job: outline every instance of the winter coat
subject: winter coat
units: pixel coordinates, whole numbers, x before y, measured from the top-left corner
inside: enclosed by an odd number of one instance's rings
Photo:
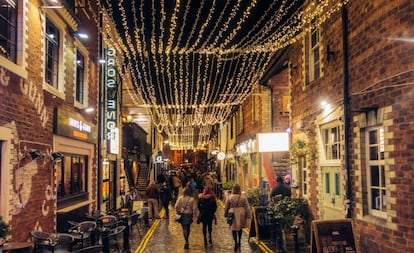
[[[244,195],[236,194],[232,194],[226,199],[225,206],[225,217],[227,217],[230,210],[234,212],[233,224],[232,222],[231,229],[233,231],[239,231],[243,229],[243,228],[250,227],[250,223],[252,216],[250,206],[247,199]]]
[[[199,220],[201,222],[210,222],[214,219],[215,213],[217,209],[217,205],[216,201],[214,197],[205,197],[205,195],[200,194],[200,196],[198,200]]]

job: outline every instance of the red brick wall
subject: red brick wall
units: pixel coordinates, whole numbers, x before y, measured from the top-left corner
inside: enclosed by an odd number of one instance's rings
[[[54,231],[56,218],[56,202],[55,198],[56,190],[53,163],[48,157],[41,158],[34,161],[27,159],[27,151],[34,149],[38,150],[47,155],[53,153],[53,111],[55,107],[71,111],[80,111],[74,108],[73,86],[75,54],[73,37],[67,36],[65,47],[65,100],[61,99],[43,89],[44,57],[43,45],[44,37],[42,20],[38,1],[29,1],[27,5],[28,11],[27,29],[24,30],[26,39],[25,55],[27,79],[19,76],[4,67],[0,66],[1,83],[0,88],[0,126],[12,129],[12,166],[7,173],[2,167],[2,175],[8,173],[10,190],[8,211],[10,215],[12,228],[12,240],[17,241],[23,241],[29,239],[29,232],[33,230]],[[91,60],[89,68],[89,105],[97,106],[97,65]],[[96,113],[90,116],[84,115],[92,122],[96,123],[97,119]],[[96,192],[96,182],[89,190]],[[96,178],[96,169],[92,174]],[[92,40],[92,43],[96,45],[96,40]]]

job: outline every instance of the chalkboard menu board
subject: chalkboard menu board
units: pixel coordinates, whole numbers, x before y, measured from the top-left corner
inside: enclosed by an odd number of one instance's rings
[[[339,219],[337,220],[318,220],[312,222],[312,252],[315,253],[357,253],[354,236],[353,221],[350,219]]]
[[[272,239],[272,235],[274,235],[274,225],[273,218],[269,214],[267,210],[267,207],[253,207],[253,217],[250,228],[249,238],[254,237],[259,241],[260,240],[267,240]]]

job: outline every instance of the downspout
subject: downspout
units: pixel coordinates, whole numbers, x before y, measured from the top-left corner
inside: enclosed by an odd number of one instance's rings
[[[101,210],[102,197],[101,199],[102,183],[102,149],[103,127],[103,100],[102,95],[103,97],[104,77],[104,73],[103,75],[104,69],[102,63],[98,62],[99,79],[98,86],[99,84],[98,93],[98,125],[97,156],[97,179],[98,177],[97,184],[97,210]],[[103,39],[102,35],[103,19],[103,14],[101,9],[99,15],[99,30],[98,39],[99,55],[99,59],[103,59]]]
[[[342,18],[342,37],[343,59],[343,86],[344,120],[344,165],[346,172],[346,218],[352,218],[351,208],[352,198],[352,194],[350,166],[350,116],[349,86],[349,69],[348,46],[348,18],[346,6],[342,6],[341,10]]]

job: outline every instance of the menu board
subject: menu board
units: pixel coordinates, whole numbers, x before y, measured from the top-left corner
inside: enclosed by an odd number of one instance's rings
[[[353,221],[350,219],[339,219],[335,220],[318,220],[312,222],[312,252],[323,253],[335,253],[339,252],[348,253],[357,253],[353,225]]]

